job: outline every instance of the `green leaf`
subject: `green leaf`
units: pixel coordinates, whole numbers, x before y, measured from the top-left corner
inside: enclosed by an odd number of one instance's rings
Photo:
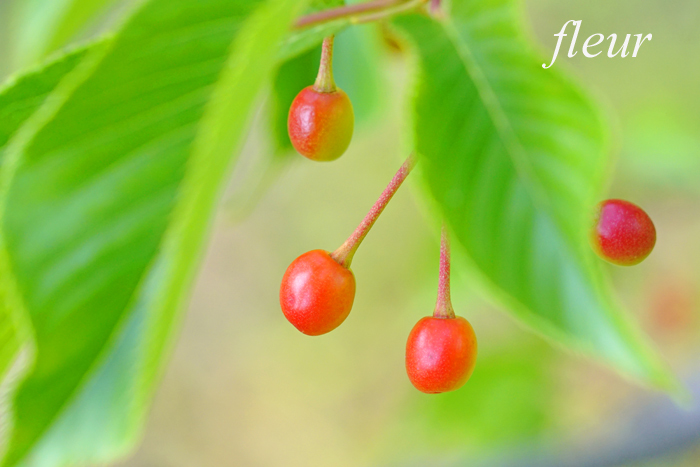
[[[2,223],[3,239],[18,289],[35,330],[37,354],[34,368],[13,397],[14,425],[4,466],[23,460],[29,465],[70,465],[108,461],[130,449],[137,437],[183,304],[188,295],[220,192],[245,131],[253,104],[272,71],[279,42],[305,2],[290,0],[251,1],[211,0],[151,0],[131,18],[116,38],[88,55],[14,138],[8,150]]]
[[[658,387],[671,388],[676,382],[636,327],[618,307],[587,242],[590,217],[608,170],[608,137],[605,126],[591,102],[571,82],[553,70],[545,70],[518,27],[518,12],[510,0],[476,0],[454,3],[452,14],[440,22],[416,15],[399,18],[396,23],[415,48],[419,74],[414,104],[415,147],[422,159],[424,179],[430,193],[453,232],[456,240],[500,303],[535,330],[557,342],[598,357],[627,375]]]
[[[17,66],[22,66],[40,59],[47,54],[56,50],[67,43],[89,24],[98,14],[106,10],[118,0],[28,0],[14,3],[14,22],[13,26],[14,58]]]
[[[43,68],[32,71],[5,84],[0,92],[0,161],[2,159],[6,145],[12,136],[21,126],[43,103],[48,95],[67,74],[73,70],[86,54],[86,49],[80,49],[48,64]],[[32,348],[31,325],[18,296],[14,282],[10,279],[11,273],[4,268],[7,263],[0,260],[0,274],[6,279],[0,282],[0,379],[5,393],[8,386],[12,386],[25,367]],[[0,425],[4,425],[5,414],[0,414]]]

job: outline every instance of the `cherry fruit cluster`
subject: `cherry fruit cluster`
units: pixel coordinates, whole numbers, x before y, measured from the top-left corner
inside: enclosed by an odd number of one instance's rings
[[[390,200],[413,168],[415,160],[412,155],[404,163],[363,221],[343,245],[335,251],[313,250],[303,254],[293,261],[284,274],[280,290],[280,304],[285,317],[302,333],[312,336],[328,333],[342,324],[351,311],[355,296],[356,280],[350,266],[356,250]],[[409,377],[414,386],[423,392],[436,393],[457,389],[464,384],[472,373],[476,359],[477,347],[474,331],[466,319],[455,316],[449,297],[449,249],[447,245],[447,234],[443,231],[443,246],[441,256],[441,281],[438,305],[433,316],[424,318],[418,322],[409,335],[406,350],[406,366]],[[318,76],[314,84],[302,90],[293,101],[289,112],[288,129],[291,142],[300,154],[314,161],[331,161],[340,157],[349,147],[354,128],[354,114],[350,99],[334,82],[332,68],[333,36],[324,39]]]
[[[335,251],[313,250],[303,254],[293,261],[284,274],[280,290],[280,304],[285,317],[302,333],[312,336],[326,334],[342,324],[352,310],[356,289],[356,279],[350,267],[355,252],[386,206],[415,165],[415,158],[411,155],[401,167],[363,221],[343,245]],[[450,249],[447,229],[443,226],[441,243],[438,297],[433,315],[420,319],[408,335],[405,357],[406,369],[410,381],[419,391],[432,394],[456,390],[465,384],[474,370],[477,354],[477,340],[471,324],[464,318],[455,315],[450,298]],[[302,90],[292,103],[288,121],[289,137],[300,154],[314,161],[332,161],[341,156],[349,146],[354,128],[353,107],[347,95],[335,85],[332,70],[333,36],[324,39],[320,69],[315,84]],[[654,247],[656,236],[654,225],[647,214],[638,206],[622,200],[606,200],[599,205],[591,233],[593,249],[604,259],[617,265],[634,265],[646,258]]]

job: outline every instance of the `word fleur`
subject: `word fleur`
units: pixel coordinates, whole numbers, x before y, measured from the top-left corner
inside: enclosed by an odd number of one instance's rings
[[[541,66],[545,69],[550,68],[555,62],[563,41],[567,35],[565,32],[571,22],[575,27],[568,54],[569,59],[573,57],[579,52],[575,48],[582,21],[571,20],[566,22],[559,33],[554,35],[558,40],[551,63],[548,66],[544,64]],[[605,39],[604,34],[594,34],[587,38],[582,47],[582,51],[585,56],[589,58],[595,57],[601,54],[604,50],[591,50],[600,45]],[[607,55],[609,58],[613,58],[620,54],[623,58],[629,56],[628,47],[632,34],[627,34],[624,42],[617,51],[614,51],[617,40],[617,34],[611,34],[608,38],[610,44]],[[636,43],[631,57],[636,58],[640,48],[644,41],[652,41],[652,34],[642,35],[644,34],[636,34]]]

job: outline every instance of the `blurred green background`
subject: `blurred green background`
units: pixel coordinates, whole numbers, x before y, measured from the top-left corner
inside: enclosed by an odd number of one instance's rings
[[[456,263],[453,284],[455,309],[471,321],[479,338],[479,361],[471,381],[460,391],[436,396],[422,395],[411,386],[404,372],[404,342],[415,321],[433,310],[437,284],[438,241],[429,216],[414,194],[419,188],[410,180],[396,196],[352,262],[359,286],[353,312],[343,326],[327,336],[305,337],[284,320],[278,305],[278,284],[288,264],[301,253],[316,248],[332,250],[341,244],[362,218],[406,155],[403,133],[407,63],[374,25],[343,32],[337,40],[336,79],[352,98],[359,118],[355,139],[346,156],[332,164],[317,164],[294,155],[271,175],[259,156],[273,151],[262,102],[259,121],[252,133],[219,218],[172,361],[158,392],[142,446],[123,467],[437,465],[548,466],[700,466],[700,412],[692,405],[684,412],[667,398],[631,384],[598,364],[564,352],[526,330],[482,298]],[[545,59],[551,58],[556,34],[568,19],[583,20],[579,44],[591,34],[654,34],[636,58],[567,58],[561,52],[555,66],[567,69],[609,109],[616,126],[618,162],[609,194],[644,206],[657,225],[658,239],[655,251],[640,267],[610,269],[622,301],[642,324],[676,372],[700,395],[700,320],[700,86],[700,3],[692,0],[590,1],[527,0],[522,6]],[[28,24],[38,31],[51,11],[37,15],[30,0],[0,1],[0,77],[33,63]],[[87,37],[109,26],[127,2],[111,2],[113,10],[76,37]],[[260,181],[256,197],[248,188]]]

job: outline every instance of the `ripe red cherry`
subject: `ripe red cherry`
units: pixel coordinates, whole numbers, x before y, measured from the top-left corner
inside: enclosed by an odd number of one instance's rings
[[[347,317],[354,301],[356,282],[352,272],[332,258],[329,252],[322,250],[312,250],[302,255],[292,262],[284,274],[280,291],[280,301],[282,310],[286,318],[302,333],[313,336],[324,334],[338,327]]]
[[[406,367],[409,379],[416,388],[424,393],[435,394],[459,389],[471,376],[476,362],[477,352],[477,341],[473,328],[467,320],[461,317],[448,318],[430,317],[424,317],[416,324],[409,335],[406,348]]]
[[[591,236],[592,247],[604,259],[616,265],[629,266],[637,264],[644,260],[651,252],[655,245],[656,239],[656,231],[653,223],[644,210],[632,203],[623,200],[611,199],[600,203]]]
[[[288,128],[290,139],[295,149],[304,156],[314,161],[331,161],[340,157],[347,149],[351,141],[354,129],[354,113],[352,104],[346,93],[338,88],[331,92],[320,92],[313,85],[303,89],[296,97],[291,106],[288,121]]]
[[[389,202],[415,165],[415,158],[411,155],[401,167],[370,211],[357,228],[343,244],[332,253],[322,250],[313,250],[298,257],[288,268],[283,277],[280,292],[280,301],[282,310],[285,316],[298,330],[309,335],[318,335],[326,333],[336,328],[345,320],[352,308],[356,287],[355,278],[350,268],[351,263],[355,253],[365,237]]]

